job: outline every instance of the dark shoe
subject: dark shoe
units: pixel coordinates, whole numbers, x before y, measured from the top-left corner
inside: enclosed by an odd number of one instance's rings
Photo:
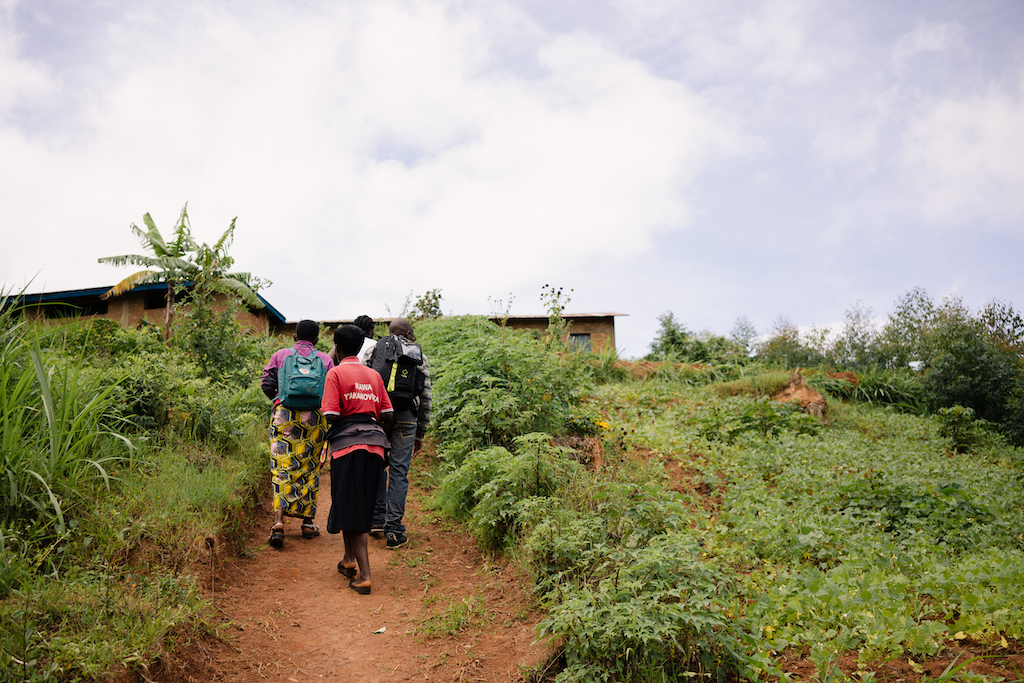
[[[340,560],[337,566],[338,572],[350,578],[350,579],[354,579],[357,573],[357,568],[353,567],[345,567]]]
[[[397,532],[391,532],[387,534],[386,548],[394,550],[404,546],[408,541],[408,537],[406,534]]]
[[[268,543],[271,547],[278,548],[283,547],[284,541],[284,529],[283,525],[275,525],[272,529]]]
[[[312,522],[312,520],[306,519],[301,526],[301,531],[303,539],[310,539],[320,535],[320,531],[317,525]]]
[[[363,595],[367,595],[371,593],[371,586],[356,586],[354,580],[349,583],[350,588],[358,593]]]
[[[384,537],[384,532],[383,525],[373,525],[369,532],[370,537],[378,540]]]

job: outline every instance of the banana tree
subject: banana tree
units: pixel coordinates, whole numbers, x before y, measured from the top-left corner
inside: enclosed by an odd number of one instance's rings
[[[176,294],[180,288],[192,283],[203,283],[217,291],[237,295],[250,307],[262,308],[263,304],[253,289],[262,283],[247,273],[227,273],[233,261],[226,252],[235,228],[235,219],[213,247],[198,243],[192,238],[186,203],[175,226],[172,241],[165,240],[148,212],[142,217],[147,229],[143,230],[133,223],[129,228],[152,255],[132,254],[99,258],[98,262],[118,266],[131,265],[142,266],[146,269],[132,274],[101,295],[101,300],[120,295],[140,285],[163,282],[167,284],[164,335],[165,342],[171,338]]]

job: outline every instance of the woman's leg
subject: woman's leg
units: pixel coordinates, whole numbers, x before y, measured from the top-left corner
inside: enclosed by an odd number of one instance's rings
[[[368,555],[367,539],[369,535],[365,532],[343,531],[345,542],[346,554],[343,562],[347,563],[354,559],[360,572],[355,580],[355,586],[371,586],[371,572]]]
[[[344,555],[342,560],[342,564],[347,567],[351,567],[356,565],[356,560],[353,554],[353,548],[350,539],[351,532],[342,530],[342,534],[344,543]]]

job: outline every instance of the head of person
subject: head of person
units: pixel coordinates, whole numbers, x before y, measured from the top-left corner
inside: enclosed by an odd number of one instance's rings
[[[355,319],[353,324],[362,330],[365,337],[372,339],[375,325],[373,319],[365,315],[361,315]]]
[[[317,342],[319,334],[319,324],[311,320],[301,320],[296,326],[294,337],[297,340],[307,341],[314,344]]]
[[[401,336],[411,341],[415,341],[416,338],[411,324],[406,318],[396,318],[390,323],[389,331],[391,335]]]
[[[334,342],[340,357],[344,358],[357,355],[361,348],[363,340],[365,336],[362,329],[354,325],[344,325],[337,328],[334,332]]]

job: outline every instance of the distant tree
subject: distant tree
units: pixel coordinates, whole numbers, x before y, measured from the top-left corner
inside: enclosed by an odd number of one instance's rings
[[[213,247],[199,244],[192,238],[186,203],[173,230],[174,239],[167,243],[148,213],[144,214],[145,232],[132,222],[130,229],[152,255],[132,254],[99,258],[98,262],[116,266],[135,265],[147,268],[127,277],[102,295],[102,299],[120,295],[140,285],[164,282],[167,286],[164,332],[163,337],[166,342],[171,336],[176,297],[192,283],[201,281],[214,290],[236,295],[252,308],[263,308],[254,288],[268,283],[254,279],[249,273],[227,273],[233,261],[225,254],[235,228],[235,219]]]
[[[773,328],[768,338],[757,345],[757,358],[766,364],[789,369],[817,365],[823,360],[820,354],[803,344],[797,327],[790,319],[780,315],[773,323]]]
[[[913,288],[902,295],[896,302],[895,310],[891,313],[876,340],[875,355],[879,365],[892,369],[905,369],[923,361],[927,355],[926,340],[936,315],[936,308],[926,291],[920,288]]]
[[[745,316],[740,316],[735,321],[730,333],[730,339],[744,348],[749,354],[753,349],[753,345],[758,335],[755,325]]]
[[[409,317],[414,320],[434,319],[443,317],[443,312],[441,306],[441,302],[443,298],[440,289],[433,289],[426,292],[416,299]]]
[[[877,362],[877,343],[878,335],[873,321],[871,308],[864,305],[861,301],[857,301],[852,307],[846,311],[843,330],[833,346],[832,355],[836,366],[850,369],[863,370],[869,368]]]
[[[660,325],[659,330],[650,346],[651,351],[647,358],[651,360],[672,360],[682,362],[720,364],[731,362],[743,362],[747,360],[746,352],[742,346],[733,341],[706,331],[696,335],[690,332],[684,324],[676,320],[672,312],[666,312],[658,317]]]
[[[990,304],[979,316],[974,316],[958,297],[950,297],[938,308],[924,336],[923,380],[930,406],[934,409],[959,405],[973,410],[978,417],[993,422],[1003,422],[1015,390],[1024,377],[1019,330],[1024,330],[1024,325],[1017,324],[1021,316],[1000,304]]]
[[[658,316],[659,329],[650,345],[650,352],[647,359],[662,360],[669,356],[677,357],[686,353],[691,333],[684,324],[676,320],[673,312],[669,311]]]
[[[167,283],[164,332],[164,341],[170,338],[177,284],[185,279],[193,266],[186,256],[198,248],[191,236],[185,204],[174,230],[174,239],[167,243],[148,212],[143,217],[147,232],[132,223],[129,228],[139,239],[143,246],[151,252],[152,256],[134,254],[99,258],[98,262],[116,266],[133,265],[143,266],[147,269],[132,274],[101,295],[101,300],[120,295],[140,285],[162,282]]]

